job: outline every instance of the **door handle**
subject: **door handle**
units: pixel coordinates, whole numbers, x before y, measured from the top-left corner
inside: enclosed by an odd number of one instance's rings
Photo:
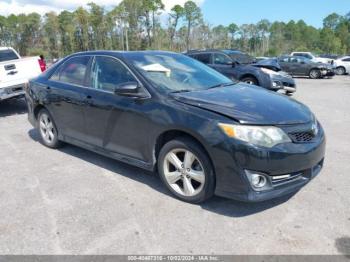
[[[46,87],[47,90],[51,90],[51,87],[49,86]]]

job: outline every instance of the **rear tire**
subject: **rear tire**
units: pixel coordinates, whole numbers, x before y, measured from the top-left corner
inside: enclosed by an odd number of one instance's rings
[[[58,131],[55,123],[52,117],[48,111],[48,110],[44,109],[44,108],[39,111],[38,116],[38,127],[42,143],[46,146],[50,148],[59,148],[62,144],[62,142],[58,140]]]
[[[311,71],[310,69],[309,76],[311,79],[317,79],[321,78],[321,71],[318,69],[312,69]]]
[[[214,170],[208,156],[202,147],[192,139],[184,137],[180,137],[165,144],[160,151],[158,159],[158,170],[161,180],[171,193],[179,199],[186,202],[193,203],[200,203],[210,198],[214,195],[215,185],[215,179]]]
[[[336,72],[337,75],[345,75],[346,71],[344,67],[337,67],[335,72]]]
[[[243,78],[242,77],[241,82],[243,82],[247,84],[254,85],[258,85],[258,82],[256,78],[251,76],[248,76]]]

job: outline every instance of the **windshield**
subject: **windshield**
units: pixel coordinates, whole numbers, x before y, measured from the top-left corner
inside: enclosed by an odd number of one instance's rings
[[[233,84],[233,81],[200,62],[187,56],[173,53],[153,52],[139,52],[131,53],[133,52],[125,54],[125,57],[149,80],[161,91],[166,92],[175,92],[198,91],[226,85]]]

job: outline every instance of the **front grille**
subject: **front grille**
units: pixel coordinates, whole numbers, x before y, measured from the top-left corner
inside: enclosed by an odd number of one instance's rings
[[[304,143],[311,142],[314,138],[315,137],[313,133],[309,132],[293,132],[295,133],[290,133],[289,135],[293,142],[298,143]]]

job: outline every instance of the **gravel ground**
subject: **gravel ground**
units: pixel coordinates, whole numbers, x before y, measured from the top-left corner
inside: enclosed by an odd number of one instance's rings
[[[295,98],[309,105],[325,128],[328,140],[325,166],[320,175],[294,196],[256,204],[248,204],[217,197],[202,205],[192,205],[176,200],[168,194],[155,175],[70,145],[58,150],[51,150],[38,143],[38,134],[27,121],[24,101],[0,102],[0,161],[1,165],[0,188],[0,254],[224,254],[350,254],[350,141],[349,137],[350,123],[350,76],[321,80],[297,79],[298,91]]]

